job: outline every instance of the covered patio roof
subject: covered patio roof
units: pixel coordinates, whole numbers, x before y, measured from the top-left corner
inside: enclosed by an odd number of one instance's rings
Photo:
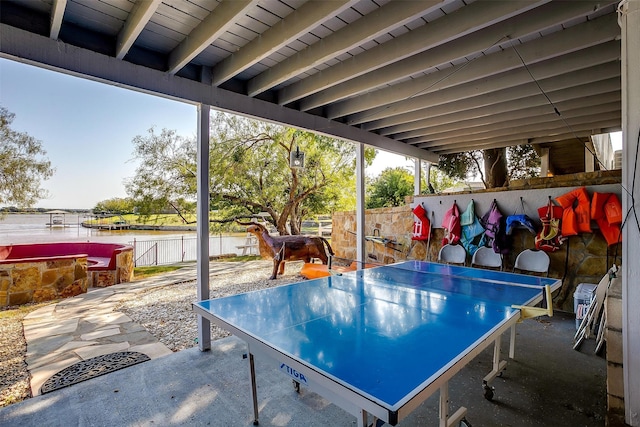
[[[623,210],[635,207],[637,153],[636,136],[639,132],[640,0],[513,1],[479,0],[406,1],[372,0],[22,0],[0,1],[0,56],[6,58],[199,106],[199,218],[208,218],[207,172],[208,114],[211,107],[357,142],[361,166],[362,144],[435,163],[439,154],[526,144],[549,148],[572,141],[586,142],[590,135],[623,130]],[[624,359],[627,423],[640,426],[640,333],[639,288],[640,270],[637,263],[627,262],[623,269]],[[623,261],[640,249],[640,229],[636,217],[623,230]],[[203,245],[199,257],[199,298],[208,296],[208,275],[204,268],[209,249]],[[206,236],[207,230],[199,220],[199,236]],[[362,193],[362,179],[359,175],[358,192]],[[365,218],[360,203],[358,218]],[[364,242],[361,228],[357,239]],[[207,346],[204,335],[199,345]]]
[[[320,1],[288,0],[175,0],[171,1],[87,0],[2,1],[2,56],[181,100],[304,128],[436,163],[438,154],[525,144],[548,145],[569,140],[585,142],[591,134],[621,130],[620,30],[614,1],[493,1],[453,0],[431,1],[348,0]]]

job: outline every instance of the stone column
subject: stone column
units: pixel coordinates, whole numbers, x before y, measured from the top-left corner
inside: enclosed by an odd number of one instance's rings
[[[622,319],[622,279],[616,278],[612,282],[608,291],[605,306],[605,313],[607,322],[605,334],[606,344],[607,374],[607,425],[612,426],[623,425],[622,420],[624,417],[624,387],[622,333],[623,328]]]

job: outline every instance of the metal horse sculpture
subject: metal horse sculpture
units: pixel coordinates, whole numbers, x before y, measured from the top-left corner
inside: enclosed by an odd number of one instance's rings
[[[280,236],[271,236],[268,231],[263,225],[253,222],[244,223],[238,222],[239,224],[248,226],[247,231],[257,236],[259,251],[263,259],[273,259],[274,267],[270,280],[276,279],[277,274],[284,274],[285,261],[303,260],[308,263],[314,258],[320,259],[323,264],[328,264],[328,256],[325,250],[325,244],[330,256],[334,253],[329,243],[325,238],[318,236],[290,235]]]

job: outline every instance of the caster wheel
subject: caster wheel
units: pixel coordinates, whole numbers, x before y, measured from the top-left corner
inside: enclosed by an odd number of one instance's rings
[[[459,424],[460,427],[472,427],[470,423],[466,419],[462,419]]]
[[[300,393],[300,383],[294,380],[291,382],[293,382],[293,386],[295,391],[297,392],[295,393]]]
[[[494,392],[493,388],[487,385],[485,385],[484,388],[484,397],[491,402],[494,396]]]

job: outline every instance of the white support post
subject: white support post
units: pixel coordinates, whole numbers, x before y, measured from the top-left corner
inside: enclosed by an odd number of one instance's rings
[[[590,147],[585,146],[584,153],[585,151],[585,172],[594,172],[595,170],[595,160],[593,152],[593,144],[589,143],[592,146]]]
[[[415,159],[414,162],[414,195],[420,195],[422,191],[421,182],[422,171],[421,166],[421,160],[419,159]]]
[[[541,166],[540,177],[547,177],[549,173],[550,159],[550,152],[549,148],[542,148],[541,151],[540,155],[541,159]]]
[[[637,255],[640,251],[640,227],[637,220],[640,215],[640,165],[638,165],[640,137],[640,0],[626,0],[619,3],[622,46],[621,60],[622,82],[622,138],[623,144],[622,177],[622,202],[623,210],[628,216],[623,230],[622,241],[622,305],[623,368],[624,386],[625,421],[630,426],[640,426],[640,311],[638,307],[640,303],[640,265],[637,261]]]
[[[197,152],[197,301],[208,300],[210,296],[209,289],[209,202],[210,198],[209,189],[209,141],[210,105],[199,104],[198,109],[198,129]],[[201,351],[211,350],[211,330],[210,321],[198,314],[197,318],[198,330],[198,346]]]
[[[364,231],[365,223],[365,193],[364,154],[365,146],[361,143],[356,143],[356,255],[359,267],[358,269],[363,268],[366,261],[365,246],[365,235]]]

